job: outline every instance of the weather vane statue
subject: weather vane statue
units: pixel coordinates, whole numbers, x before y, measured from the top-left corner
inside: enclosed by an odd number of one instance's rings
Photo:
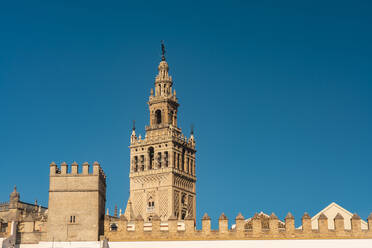
[[[162,56],[162,61],[165,61],[165,52],[166,54],[165,47],[163,39],[161,42]]]

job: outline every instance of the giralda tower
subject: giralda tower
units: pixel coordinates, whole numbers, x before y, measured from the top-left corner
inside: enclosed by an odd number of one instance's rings
[[[126,212],[128,217],[141,215],[147,222],[157,214],[163,221],[167,220],[170,216],[174,216],[179,219],[183,219],[188,216],[195,219],[196,198],[195,185],[196,181],[195,170],[195,139],[192,131],[189,138],[183,135],[181,130],[177,124],[179,102],[176,96],[176,91],[172,89],[173,83],[172,78],[168,73],[169,67],[165,57],[165,49],[162,43],[162,59],[158,67],[158,74],[155,79],[154,91],[152,88],[148,103],[149,109],[149,125],[145,127],[146,133],[145,138],[137,137],[134,126],[132,133],[130,143],[130,195]]]

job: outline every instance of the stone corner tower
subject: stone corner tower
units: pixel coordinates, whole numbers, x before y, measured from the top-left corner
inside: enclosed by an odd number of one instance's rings
[[[53,161],[50,165],[49,207],[48,210],[47,233],[46,241],[98,241],[100,236],[104,234],[104,219],[106,196],[106,177],[99,163],[95,161],[92,172],[89,168],[90,166],[87,162],[83,163],[81,172],[79,172],[78,164],[75,162],[68,166],[64,161],[59,168]]]
[[[196,196],[195,186],[196,182],[195,169],[195,142],[193,132],[191,132],[190,139],[183,135],[181,129],[177,126],[178,110],[179,105],[175,90],[173,91],[172,87],[173,83],[172,78],[168,73],[169,68],[164,56],[166,52],[162,43],[162,48],[163,52],[162,59],[158,67],[158,74],[155,79],[155,90],[151,89],[151,93],[148,101],[150,122],[146,129],[146,133],[145,138],[137,137],[134,126],[132,133],[130,143],[130,196],[127,207],[126,214],[130,217],[128,213],[135,216],[141,215],[147,221],[151,220],[152,216],[157,215],[164,221],[173,215],[179,219],[183,219],[187,216],[192,216],[195,220]]]

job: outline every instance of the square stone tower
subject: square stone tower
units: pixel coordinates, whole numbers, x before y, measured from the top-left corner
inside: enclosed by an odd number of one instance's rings
[[[127,217],[132,218],[140,215],[147,221],[151,220],[152,216],[157,215],[163,220],[167,220],[170,216],[174,216],[179,219],[183,219],[187,216],[191,216],[195,219],[196,199],[195,185],[196,181],[195,170],[195,142],[193,132],[191,133],[190,138],[185,137],[177,126],[178,100],[176,97],[176,92],[172,90],[172,78],[168,74],[169,68],[164,56],[165,50],[162,44],[163,56],[158,68],[158,74],[155,80],[155,93],[152,88],[148,103],[150,115],[150,125],[146,127],[146,134],[144,139],[136,136],[135,127],[133,127],[130,146],[130,196],[127,207],[126,212]]]
[[[55,163],[50,163],[50,176],[49,199],[48,213],[47,232],[47,241],[98,241],[100,235],[104,235],[104,220],[106,196],[106,177],[98,162],[93,163],[93,171],[89,173],[89,164],[85,162],[82,166],[82,172],[79,174],[78,165],[75,161],[68,169],[67,163],[62,163],[59,169]]]

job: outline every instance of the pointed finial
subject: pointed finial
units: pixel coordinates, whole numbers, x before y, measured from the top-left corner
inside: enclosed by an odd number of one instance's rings
[[[223,213],[222,213],[219,218],[219,220],[227,220],[227,216]]]
[[[165,52],[166,54],[165,47],[163,39],[161,42],[162,56],[162,61],[165,61]]]
[[[194,135],[194,125],[192,123],[191,127],[191,131],[190,134],[193,135]]]
[[[285,219],[294,219],[294,217],[291,212],[288,212],[287,217],[286,215]]]
[[[202,220],[210,220],[210,218],[206,212],[202,218]]]
[[[14,185],[14,192],[17,192],[17,187],[18,186]]]
[[[269,217],[271,219],[278,219],[278,218],[273,211]]]
[[[303,219],[311,219],[310,215],[306,212],[305,212],[302,218]]]
[[[237,217],[236,215],[236,220],[244,220],[244,216],[240,213],[238,213]]]
[[[114,212],[114,216],[117,217],[118,215],[117,216],[118,212],[117,214],[118,208],[116,204],[115,205]]]
[[[133,120],[133,123],[132,130],[135,131],[135,120]]]

